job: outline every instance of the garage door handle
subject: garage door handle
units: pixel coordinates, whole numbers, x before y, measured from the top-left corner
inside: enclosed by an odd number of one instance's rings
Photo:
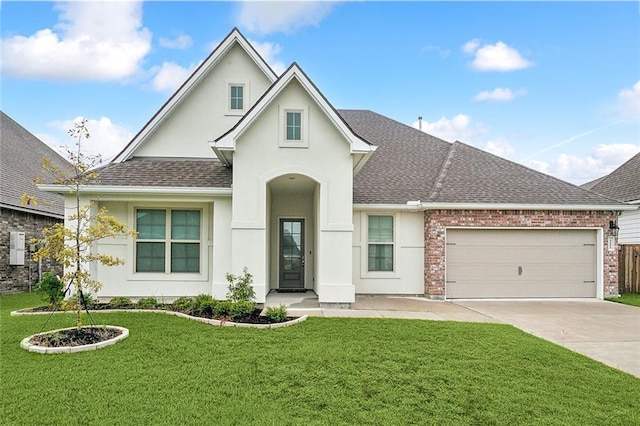
[[[522,266],[518,266],[518,275],[521,276],[523,272],[523,270]]]

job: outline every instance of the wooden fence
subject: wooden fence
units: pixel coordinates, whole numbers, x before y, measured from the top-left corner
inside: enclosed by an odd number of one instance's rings
[[[623,245],[619,255],[619,291],[622,293],[640,293],[640,245]]]

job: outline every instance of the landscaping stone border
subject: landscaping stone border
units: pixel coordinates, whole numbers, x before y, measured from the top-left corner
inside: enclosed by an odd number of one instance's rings
[[[224,321],[192,316],[179,312],[167,310],[149,309],[105,309],[101,310],[89,310],[90,313],[134,312],[135,313],[163,313],[200,322],[211,325],[235,327],[267,329],[280,328],[290,326],[304,321],[309,317],[305,315],[292,320],[279,323],[263,324],[240,323],[229,321]],[[30,315],[50,315],[52,312],[29,312],[21,310],[11,312],[11,316]],[[65,311],[55,311],[55,313],[65,313]]]
[[[41,346],[29,343],[32,338],[36,336],[74,329],[75,327],[53,330],[35,334],[25,338],[21,341],[20,346],[24,349],[33,352],[45,354],[75,353],[100,349],[107,346],[113,345],[129,336],[129,330],[125,328],[117,326],[106,325],[105,328],[121,330],[121,334],[113,338],[98,343],[76,346],[53,347]]]

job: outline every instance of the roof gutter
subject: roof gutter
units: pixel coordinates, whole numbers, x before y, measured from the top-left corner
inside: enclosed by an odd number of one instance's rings
[[[196,187],[161,187],[139,186],[117,186],[95,185],[83,185],[79,187],[79,193],[102,194],[130,194],[153,195],[197,195],[220,196],[232,196],[232,188],[218,188]],[[69,193],[69,187],[64,185],[45,184],[41,184],[36,186],[42,191],[63,194]]]
[[[0,210],[2,209],[19,211],[35,215],[49,217],[57,219],[64,219],[64,214],[59,214],[38,210],[30,209],[23,207],[6,204],[0,203]]]
[[[550,210],[573,211],[587,211],[591,210],[602,211],[626,211],[638,209],[640,206],[627,204],[595,205],[550,204],[531,204],[509,203],[430,203],[422,202],[418,201],[409,201],[405,204],[354,204],[352,209],[369,211],[376,210],[391,210],[414,211],[412,212],[431,210]]]

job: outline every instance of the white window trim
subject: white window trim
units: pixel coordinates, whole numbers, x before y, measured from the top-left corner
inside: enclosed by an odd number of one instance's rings
[[[167,229],[164,240],[155,240],[165,242],[165,272],[136,272],[136,262],[137,258],[136,249],[138,239],[135,237],[129,239],[130,245],[128,252],[130,255],[130,262],[127,262],[127,279],[133,281],[188,281],[192,282],[197,281],[208,281],[208,277],[209,261],[207,255],[211,243],[209,240],[210,231],[208,227],[209,219],[207,207],[200,204],[191,204],[185,205],[181,204],[165,203],[161,205],[154,203],[139,203],[141,204],[129,205],[129,229],[136,230],[136,213],[138,209],[164,210],[169,218],[171,210],[189,210],[200,211],[200,270],[198,273],[192,272],[178,272],[174,273],[170,272],[171,255],[170,246],[172,241],[170,237],[170,222],[165,223]],[[175,240],[179,242],[183,240]]]
[[[306,106],[288,106],[284,107],[279,107],[279,146],[285,148],[308,148],[309,144],[309,108]],[[287,112],[297,112],[301,114],[301,140],[287,140]]]
[[[250,103],[250,85],[248,81],[238,80],[225,80],[225,98],[227,115],[234,116],[242,116],[248,111]],[[231,109],[231,86],[243,86],[243,109]]]
[[[361,276],[363,278],[396,278],[398,269],[398,234],[397,232],[398,228],[399,215],[394,212],[371,212],[362,215],[363,221],[362,228],[362,239],[363,241],[361,253],[361,263],[362,267]],[[369,240],[368,231],[369,217],[371,216],[391,216],[393,219],[393,239],[392,243],[393,267],[391,271],[369,271]]]

